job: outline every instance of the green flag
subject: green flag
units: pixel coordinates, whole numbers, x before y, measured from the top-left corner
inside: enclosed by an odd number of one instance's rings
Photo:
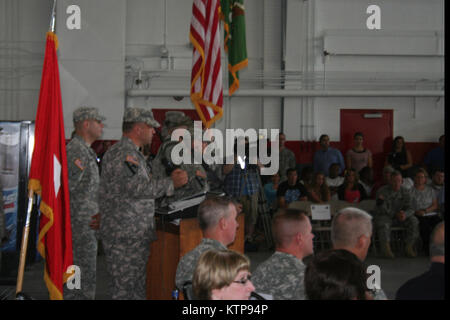
[[[225,51],[228,55],[229,85],[229,94],[232,95],[239,87],[239,70],[245,68],[248,64],[246,44],[245,19],[245,10],[243,0],[221,0],[221,9],[222,11],[221,18],[224,22],[224,47]]]

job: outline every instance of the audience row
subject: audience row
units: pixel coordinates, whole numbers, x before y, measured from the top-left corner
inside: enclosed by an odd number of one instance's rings
[[[294,209],[279,209],[272,219],[272,229],[276,246],[275,251],[269,258],[258,266],[252,276],[249,259],[245,255],[227,250],[226,246],[234,237],[237,223],[229,223],[236,218],[236,205],[222,198],[212,197],[204,201],[199,208],[199,221],[205,236],[201,244],[183,257],[178,266],[176,285],[187,294],[187,284],[191,293],[186,295],[191,299],[215,300],[248,299],[303,300],[383,300],[387,298],[379,282],[369,280],[370,273],[364,262],[372,240],[372,216],[362,210],[350,207],[340,210],[333,218],[331,231],[332,249],[314,255],[312,226],[305,212]],[[428,273],[410,281],[400,288],[397,294],[397,299],[443,299],[444,293],[443,268],[445,247],[443,221],[435,228],[431,238],[430,251],[432,266]],[[209,213],[215,207],[215,221],[208,219]],[[308,256],[308,262],[304,262]]]

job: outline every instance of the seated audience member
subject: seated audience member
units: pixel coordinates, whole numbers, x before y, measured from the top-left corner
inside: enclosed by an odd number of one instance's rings
[[[352,203],[358,203],[362,200],[365,200],[367,197],[366,193],[363,187],[359,182],[359,178],[357,172],[353,169],[346,170],[344,183],[339,187],[338,192],[338,196],[339,200],[343,200]]]
[[[356,132],[354,135],[354,147],[346,152],[346,169],[354,169],[357,173],[363,168],[367,166],[372,167],[373,165],[372,154],[370,150],[366,149],[363,145],[363,134],[360,132]]]
[[[307,201],[307,193],[306,188],[297,181],[298,178],[296,169],[292,168],[288,169],[287,176],[288,177],[287,181],[282,182],[279,187],[277,192],[278,204],[278,208],[287,208],[290,203],[296,201]]]
[[[249,300],[251,294],[255,289],[251,281],[250,266],[250,262],[247,257],[237,252],[229,250],[213,250],[206,251],[200,256],[193,275],[192,287],[195,299],[202,300]]]
[[[237,216],[237,206],[230,200],[219,197],[210,197],[203,201],[198,208],[198,222],[203,234],[203,238],[198,246],[183,256],[178,264],[176,274],[176,285],[179,290],[182,290],[185,283],[192,280],[192,277],[195,266],[201,254],[210,249],[226,250],[228,245],[235,241],[236,230],[239,226],[236,220]]]
[[[299,181],[302,185],[306,187],[306,185],[311,183],[314,173],[313,167],[311,166],[307,166],[303,168],[301,172],[301,180]]]
[[[330,147],[330,140],[328,135],[324,134],[319,137],[320,149],[316,151],[313,157],[313,166],[314,172],[321,172],[325,176],[329,175],[328,171],[331,164],[336,162],[340,164],[341,171],[339,173],[340,175],[342,170],[345,166],[344,159],[341,152],[337,149]]]
[[[331,238],[333,246],[333,249],[342,249],[350,251],[357,256],[359,260],[363,261],[365,260],[371,243],[372,233],[372,216],[365,211],[351,207],[340,210],[333,218],[331,228]],[[375,300],[386,300],[387,298],[384,292],[380,287],[372,291]]]
[[[276,210],[277,206],[277,191],[279,187],[280,180],[280,176],[279,173],[275,173],[275,174],[271,176],[271,182],[265,184],[264,186],[264,190],[267,201],[271,209]]]
[[[382,187],[378,191],[376,197],[376,206],[374,210],[374,224],[376,229],[382,252],[385,258],[393,259],[394,255],[391,250],[390,244],[391,226],[404,226],[406,230],[406,235],[404,240],[405,244],[405,252],[408,257],[416,257],[414,245],[419,236],[418,224],[418,220],[415,216],[412,208],[412,204],[410,192],[402,186],[402,177],[400,171],[394,171],[391,175],[391,179],[390,184]]]
[[[272,228],[276,249],[273,255],[259,265],[253,275],[253,282],[257,291],[258,292],[271,294],[275,300],[305,300],[303,279],[305,267],[302,261],[303,258],[313,253],[313,239],[314,237],[309,219],[304,211],[292,209],[280,209],[274,216],[272,223]]]
[[[385,165],[391,165],[395,170],[400,171],[403,177],[408,177],[408,170],[413,166],[413,162],[411,154],[405,147],[405,141],[402,136],[398,136],[394,139],[392,149],[385,161]]]
[[[403,181],[402,186],[408,190],[411,190],[409,189],[413,188],[414,184],[413,178],[412,180],[409,176],[405,176],[407,177],[403,177]]]
[[[438,167],[432,174],[432,178],[430,183],[428,184],[431,186],[435,193],[436,197],[438,196],[440,191],[444,186],[445,179],[445,175],[443,169],[439,168]]]
[[[279,136],[279,170],[281,182],[283,182],[287,180],[287,170],[290,168],[295,168],[296,166],[296,159],[294,153],[289,149],[285,146],[286,137],[284,133],[280,133]]]
[[[445,135],[442,135],[439,139],[439,146],[433,149],[427,153],[424,159],[424,163],[428,172],[431,176],[435,169],[442,168],[446,167],[445,166]]]
[[[332,200],[338,200],[337,190],[344,182],[344,177],[340,176],[339,177],[340,167],[338,163],[334,163],[330,166],[329,171],[329,176],[326,177],[326,182],[330,190],[330,195]]]
[[[329,201],[331,197],[329,189],[325,181],[325,175],[319,172],[316,172],[313,177],[311,184],[307,185],[306,187],[308,194],[308,200],[313,202],[316,203],[325,203]]]
[[[306,295],[309,300],[366,300],[373,299],[371,295],[367,293],[366,278],[367,280],[366,270],[363,263],[354,254],[347,250],[328,250],[317,253],[307,266],[305,273],[305,289]]]
[[[373,175],[373,169],[367,166],[360,170],[359,175],[360,179],[359,182],[364,189],[368,198],[371,194],[372,190],[374,186]]]
[[[429,247],[431,264],[429,271],[419,276],[409,280],[399,288],[396,294],[396,300],[445,300],[445,226],[444,222],[440,222],[433,230],[430,240],[430,249]]]
[[[390,182],[392,172],[394,172],[394,169],[390,166],[389,165],[384,167],[382,172],[382,176],[381,180],[376,181],[373,186],[370,198],[373,199],[375,199],[376,194],[381,187],[389,184]]]
[[[431,232],[434,228],[441,220],[440,216],[438,214],[438,205],[437,198],[432,188],[426,185],[426,171],[423,169],[418,169],[414,177],[414,187],[410,190],[412,202],[412,208],[416,217],[419,219],[419,229],[425,251],[427,252],[429,247],[429,240]]]

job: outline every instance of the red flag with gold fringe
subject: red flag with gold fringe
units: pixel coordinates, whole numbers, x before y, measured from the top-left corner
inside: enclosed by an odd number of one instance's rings
[[[65,273],[73,260],[68,181],[64,125],[58,63],[56,50],[58,45],[57,36],[52,32],[48,31],[38,107],[35,126],[35,142],[29,178],[29,189],[41,196],[40,210],[41,214],[39,230],[38,250],[45,260],[44,278],[51,300],[63,299],[63,286],[69,275]]]

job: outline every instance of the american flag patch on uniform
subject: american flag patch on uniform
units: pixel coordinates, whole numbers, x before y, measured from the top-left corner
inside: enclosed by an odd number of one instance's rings
[[[127,155],[126,160],[126,161],[136,165],[137,166],[139,166],[139,164],[138,160],[134,157],[130,155]]]
[[[77,167],[81,170],[84,170],[85,169],[83,165],[82,164],[81,160],[80,159],[76,159],[74,162]]]

